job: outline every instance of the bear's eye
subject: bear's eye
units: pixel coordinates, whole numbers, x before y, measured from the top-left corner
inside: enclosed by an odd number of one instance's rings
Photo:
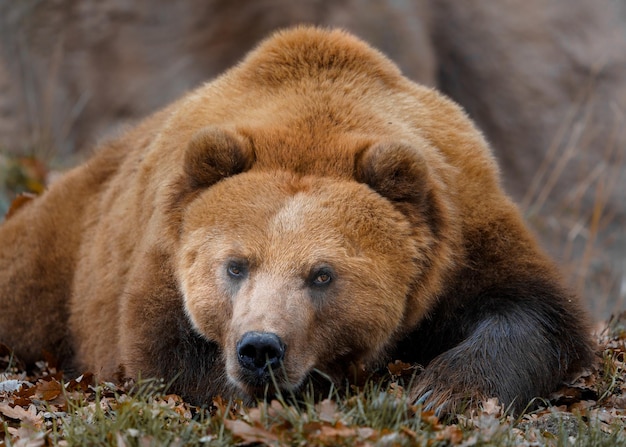
[[[322,268],[322,269],[315,270],[311,276],[312,280],[311,281],[312,285],[317,286],[325,286],[331,283],[333,278],[333,275],[331,270],[327,268]]]
[[[234,279],[240,279],[244,278],[247,274],[247,268],[244,262],[237,261],[230,261],[227,265],[227,272],[229,276]]]

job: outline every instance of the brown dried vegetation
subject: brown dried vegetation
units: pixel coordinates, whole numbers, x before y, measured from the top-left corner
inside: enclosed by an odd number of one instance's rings
[[[328,398],[317,402],[307,397],[298,402],[281,398],[250,408],[236,402],[215,398],[210,406],[201,408],[190,405],[176,395],[168,394],[164,385],[149,381],[108,383],[95,383],[92,374],[86,373],[75,379],[66,380],[51,358],[38,362],[36,371],[27,371],[5,346],[0,346],[0,415],[0,446],[89,445],[319,445],[590,445],[616,445],[626,440],[626,312],[598,328],[598,361],[594,367],[585,371],[572,383],[566,384],[538,409],[514,419],[494,399],[482,403],[481,410],[441,420],[431,412],[410,404],[401,385],[421,370],[417,366],[397,362],[389,365],[387,377],[372,378],[346,391],[331,393]]]

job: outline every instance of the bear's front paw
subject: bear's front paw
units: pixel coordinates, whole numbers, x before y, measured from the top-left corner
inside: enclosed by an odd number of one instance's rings
[[[476,408],[480,403],[489,397],[479,390],[475,383],[470,383],[452,372],[434,368],[427,368],[424,372],[417,377],[415,385],[411,389],[410,394],[411,400],[417,405],[421,405],[423,411],[433,411],[439,417],[455,414],[461,414]]]

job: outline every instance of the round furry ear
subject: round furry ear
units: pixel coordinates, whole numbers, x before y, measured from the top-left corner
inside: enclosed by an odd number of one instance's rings
[[[254,160],[254,153],[249,144],[241,137],[231,132],[215,127],[206,127],[197,132],[189,142],[184,161],[184,171],[190,183],[192,189],[208,187],[222,179],[246,171],[251,167]]]
[[[424,200],[428,194],[429,186],[428,176],[429,170],[426,162],[417,149],[405,143],[377,143],[364,150],[357,158],[355,169],[355,177],[357,181],[364,183],[383,196],[393,202],[408,202],[414,204],[418,204]]]
[[[428,227],[433,235],[440,235],[444,228],[449,207],[444,194],[440,193],[440,184],[435,174],[417,148],[405,143],[390,142],[374,144],[360,153],[356,160],[355,169],[355,179],[367,185],[382,196],[392,202],[397,209],[403,213],[416,228]]]

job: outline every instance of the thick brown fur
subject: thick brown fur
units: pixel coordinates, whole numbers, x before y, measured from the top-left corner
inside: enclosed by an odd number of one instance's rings
[[[548,394],[563,379],[592,361],[587,319],[577,300],[565,291],[554,268],[530,236],[517,209],[501,190],[497,169],[488,145],[460,108],[436,92],[408,81],[389,60],[346,32],[299,28],[273,35],[234,68],[99,149],[94,157],[59,180],[41,197],[23,207],[0,227],[0,339],[28,363],[36,360],[45,349],[78,370],[91,370],[103,378],[112,378],[120,368],[133,377],[157,376],[173,382],[173,390],[201,403],[216,394],[262,396],[264,387],[244,370],[239,345],[248,331],[276,334],[286,349],[275,378],[282,389],[297,389],[315,368],[340,381],[350,363],[374,368],[393,358],[427,365],[416,381],[413,396],[442,411],[456,409],[463,401],[495,396],[521,410],[531,398]]]

